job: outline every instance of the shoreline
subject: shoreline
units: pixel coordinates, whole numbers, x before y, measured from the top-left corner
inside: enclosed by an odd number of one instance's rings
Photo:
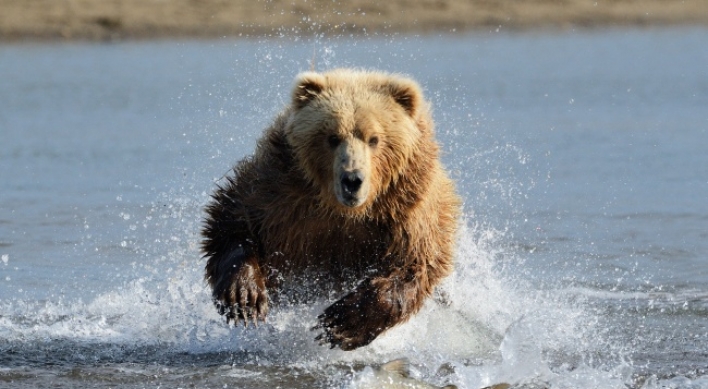
[[[0,42],[63,41],[112,41],[180,38],[267,37],[290,35],[309,36],[322,34],[343,36],[369,34],[453,33],[496,30],[511,31],[564,30],[629,27],[692,26],[708,26],[708,1],[696,0],[466,0],[402,0],[383,3],[372,0],[353,0],[348,2],[327,0],[278,0],[245,2],[226,0],[0,0]]]

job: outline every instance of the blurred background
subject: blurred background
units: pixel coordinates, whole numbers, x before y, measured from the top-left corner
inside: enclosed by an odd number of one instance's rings
[[[484,30],[500,28],[507,30],[539,28],[558,28],[698,24],[708,23],[708,4],[702,0],[408,0],[385,1],[363,0],[344,1],[332,0],[267,0],[251,1],[229,0],[0,0],[0,40],[43,39],[108,39],[174,37],[208,37],[327,33],[455,32],[476,29]]]

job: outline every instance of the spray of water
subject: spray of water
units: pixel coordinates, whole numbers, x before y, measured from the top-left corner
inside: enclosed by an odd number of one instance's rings
[[[311,371],[322,371],[323,366],[340,365],[376,364],[406,356],[417,366],[421,377],[434,381],[449,381],[472,388],[503,382],[521,385],[548,385],[554,387],[622,387],[627,378],[621,363],[592,360],[595,353],[608,351],[599,336],[603,335],[599,319],[584,309],[582,302],[551,291],[537,291],[521,277],[508,271],[504,265],[517,255],[504,249],[505,233],[468,222],[460,231],[455,271],[438,289],[419,314],[406,323],[390,330],[369,346],[353,352],[332,350],[316,345],[310,328],[326,303],[275,308],[265,324],[257,328],[228,327],[213,307],[203,277],[203,267],[198,248],[202,196],[194,199],[173,200],[168,208],[161,202],[154,206],[144,224],[159,225],[162,232],[140,263],[134,263],[132,280],[89,301],[61,301],[51,302],[15,301],[4,303],[1,336],[6,339],[39,344],[54,341],[69,341],[76,345],[108,344],[112,346],[86,358],[121,358],[142,348],[153,348],[164,353],[210,354],[229,353],[254,364],[292,366]],[[345,387],[360,374],[346,369],[330,377],[331,385]]]

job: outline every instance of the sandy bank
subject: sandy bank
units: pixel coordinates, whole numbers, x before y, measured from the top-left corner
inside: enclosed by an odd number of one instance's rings
[[[224,0],[0,0],[0,40],[53,39],[139,39],[173,37],[260,36],[278,34],[298,34],[366,32],[371,33],[450,31],[460,31],[474,29],[508,29],[559,28],[694,24],[708,25],[708,1],[704,0],[390,0],[383,1],[367,0],[272,0],[268,1]]]

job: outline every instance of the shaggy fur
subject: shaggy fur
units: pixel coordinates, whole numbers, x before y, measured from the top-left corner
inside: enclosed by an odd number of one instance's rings
[[[453,185],[440,163],[429,109],[417,83],[397,75],[351,70],[337,70],[326,73],[304,73],[297,78],[291,102],[259,140],[254,155],[239,162],[225,183],[217,188],[207,209],[203,246],[207,260],[206,277],[220,312],[236,322],[265,320],[269,303],[306,282],[306,289],[325,296],[345,290],[344,296],[328,307],[318,319],[319,340],[348,351],[368,344],[384,331],[416,314],[439,281],[450,273],[460,204]]]

